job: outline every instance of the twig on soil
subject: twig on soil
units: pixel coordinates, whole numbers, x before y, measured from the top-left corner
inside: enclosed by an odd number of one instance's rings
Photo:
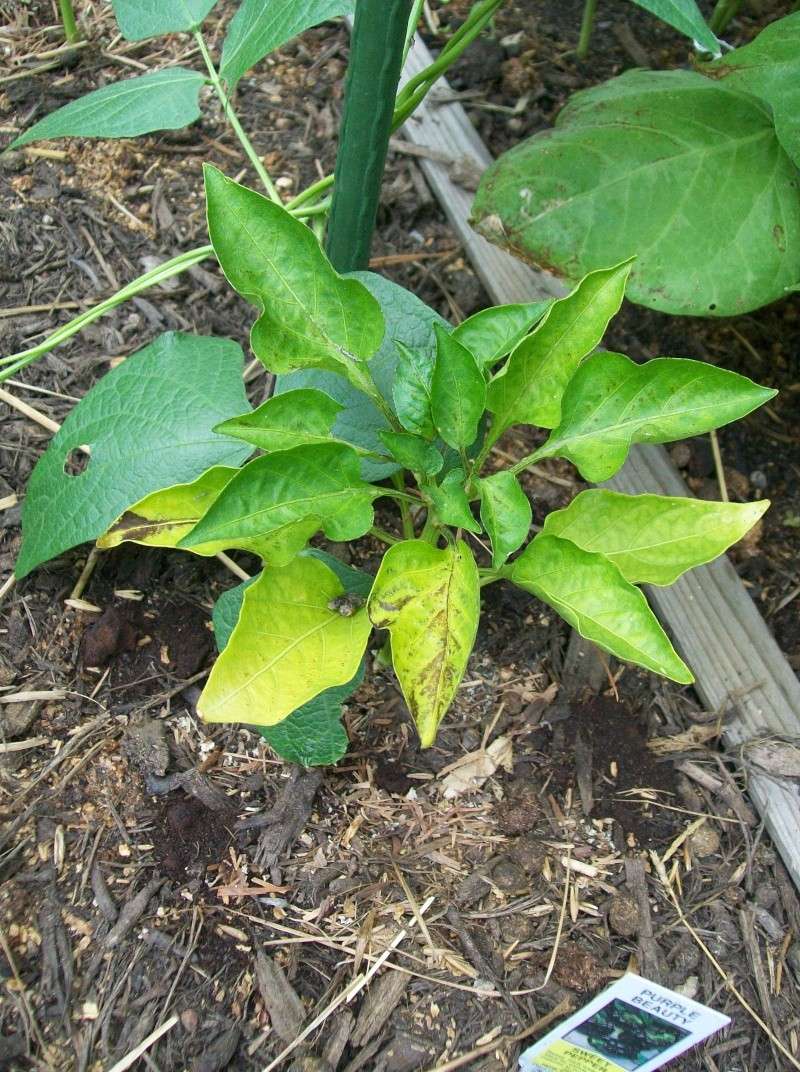
[[[4,389],[0,387],[0,400],[9,406],[49,431],[55,433],[60,430],[60,424],[49,417],[41,413],[36,409]]]
[[[179,1018],[178,1014],[173,1014],[167,1021],[152,1032],[137,1046],[111,1068],[108,1072],[124,1072],[134,1064],[150,1047],[178,1023]]]
[[[109,949],[118,946],[138,921],[146,909],[151,898],[160,888],[164,884],[165,878],[156,878],[147,883],[139,893],[125,904],[119,915],[117,921],[105,937],[105,944]]]

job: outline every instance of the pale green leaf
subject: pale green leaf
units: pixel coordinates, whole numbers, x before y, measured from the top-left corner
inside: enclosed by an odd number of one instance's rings
[[[371,628],[365,608],[361,608],[346,616],[331,608],[344,591],[341,581],[327,565],[309,556],[298,556],[285,567],[266,570],[245,590],[241,613],[228,643],[216,663],[198,703],[198,713],[209,722],[242,722],[268,726],[278,723],[326,689],[350,683],[359,668]]]
[[[522,339],[542,317],[552,303],[551,299],[539,302],[508,304],[480,310],[469,317],[453,330],[453,337],[471,352],[481,368],[487,369],[513,350]]]
[[[380,432],[381,440],[394,458],[402,467],[416,473],[426,476],[433,476],[442,469],[444,462],[442,455],[435,445],[418,436],[408,433],[401,433],[388,430]]]
[[[439,486],[424,487],[425,492],[431,500],[438,520],[443,524],[477,533],[481,533],[481,527],[473,516],[465,489],[465,475],[463,470],[457,468],[450,471],[444,478]]]
[[[671,584],[687,570],[715,559],[746,534],[770,506],[769,500],[746,504],[697,500],[681,496],[671,497],[652,494],[628,495],[604,489],[592,489],[580,493],[567,508],[549,513],[545,520],[544,534],[565,538],[585,550],[600,553],[613,562],[628,581],[662,586]]]
[[[600,352],[587,359],[570,382],[563,398],[562,421],[532,460],[554,456],[564,457],[573,462],[587,481],[598,482],[608,479],[623,465],[632,444],[642,442],[663,443],[701,434],[743,417],[775,395],[776,391],[758,385],[746,377],[702,362],[675,358],[660,358],[638,365],[622,354]]]
[[[173,67],[106,85],[67,104],[41,119],[11,143],[9,149],[16,149],[37,140],[67,137],[128,138],[157,130],[176,129],[187,126],[200,117],[198,97],[205,80],[202,74],[188,69]]]
[[[443,441],[453,448],[465,448],[474,444],[486,403],[486,385],[483,374],[472,354],[447,331],[439,326],[435,326],[437,345],[436,359],[431,382],[431,413],[434,424]]]
[[[518,345],[499,374],[489,385],[487,405],[494,415],[490,432],[493,443],[513,424],[532,424],[553,429],[560,421],[562,395],[581,361],[600,343],[609,321],[621,305],[631,266],[629,261],[616,266],[595,271],[586,276],[570,295],[553,303],[536,330]]]
[[[480,514],[482,523],[491,540],[493,568],[498,568],[504,563],[508,556],[520,547],[527,537],[532,519],[532,510],[530,502],[513,474],[509,472],[499,472],[478,480],[478,490],[481,502]]]
[[[242,439],[267,452],[281,451],[309,443],[332,442],[331,430],[343,406],[330,396],[321,391],[313,389],[297,389],[270,398],[255,410],[250,411],[221,423],[214,429],[219,433]]]
[[[385,326],[380,306],[359,280],[338,275],[328,261],[311,230],[269,199],[232,181],[211,165],[204,165],[209,233],[217,258],[230,284],[261,311],[251,330],[251,346],[256,356],[273,372],[283,373],[300,368],[318,367],[339,372],[351,379],[358,374],[357,361],[369,358],[379,349],[384,336]]]
[[[705,21],[695,0],[632,0],[640,7],[650,12],[663,21],[696,42],[704,50],[713,55],[718,55],[721,48],[720,43]]]
[[[213,465],[237,466],[249,455],[251,447],[211,431],[218,422],[248,406],[242,379],[243,359],[239,345],[229,340],[168,332],[106,374],[75,406],[37,464],[29,482],[22,512],[23,543],[15,570],[20,578],[43,562],[80,543],[99,538],[130,504],[163,487],[193,481]],[[86,445],[91,450],[83,472],[70,476],[64,469],[71,455]]]
[[[692,673],[676,653],[641,591],[625,579],[617,566],[600,554],[585,551],[568,540],[549,535],[540,535],[533,540],[510,568],[509,576],[512,582],[546,602],[583,636],[617,657],[637,664],[678,682],[688,684],[694,680]]]
[[[361,479],[358,453],[344,444],[320,444],[303,446],[257,458],[248,463],[226,487],[192,531],[178,545],[190,548],[213,542],[229,547],[251,547],[254,539],[267,537],[281,540],[280,548],[273,548],[269,564],[282,565],[303,546],[320,527],[331,540],[347,541],[365,534],[373,524],[372,502],[381,492]]]
[[[355,0],[266,0],[243,0],[231,22],[223,45],[220,72],[230,87],[234,87],[242,75],[267,55],[307,29],[329,19],[348,14],[354,14]]]
[[[469,547],[462,541],[441,550],[419,539],[394,545],[385,554],[367,606],[374,625],[390,631],[393,665],[407,704],[417,727],[422,747],[429,747],[434,743],[438,726],[453,698],[465,671],[477,631],[480,608],[479,574]]]
[[[200,25],[215,4],[217,0],[111,0],[113,10],[122,35],[128,40],[136,41],[173,32],[192,30]]]
[[[681,315],[737,315],[775,300],[800,278],[800,203],[797,170],[777,138],[771,108],[754,97],[726,88],[730,79],[714,82],[694,72],[680,71],[633,71],[574,96],[560,114],[555,131],[542,132],[512,148],[486,171],[473,204],[474,222],[486,237],[573,280],[601,266],[637,255],[626,294],[630,299],[660,310]]]

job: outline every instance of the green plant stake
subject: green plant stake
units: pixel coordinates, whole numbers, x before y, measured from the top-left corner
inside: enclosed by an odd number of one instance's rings
[[[327,254],[335,268],[343,272],[367,268],[395,102],[396,92],[401,70],[413,0],[358,0],[353,31],[345,95],[344,113],[335,170],[335,185],[328,232]]]
[[[71,0],[59,0],[59,6],[67,44],[74,44],[81,39],[81,35],[78,29]]]

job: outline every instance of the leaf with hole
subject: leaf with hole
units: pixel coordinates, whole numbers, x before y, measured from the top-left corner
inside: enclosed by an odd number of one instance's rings
[[[44,117],[13,141],[8,148],[17,149],[33,141],[66,137],[131,138],[151,131],[183,128],[201,117],[198,98],[205,79],[201,73],[178,67],[174,67],[112,83],[78,98]]]
[[[471,352],[481,368],[488,369],[503,357],[509,354],[542,317],[551,305],[552,299],[530,303],[516,303],[487,308],[474,313],[455,328],[452,333],[453,337]]]
[[[262,0],[243,0],[230,24],[223,46],[220,73],[230,88],[234,87],[243,74],[266,56],[306,29],[341,15],[354,14],[355,0],[297,0],[266,3]]]
[[[531,504],[514,475],[509,472],[499,472],[478,480],[478,490],[481,502],[480,513],[481,521],[492,542],[492,566],[498,569],[511,554],[523,544],[528,535],[532,519]]]
[[[344,593],[344,587],[332,568],[311,556],[297,556],[285,567],[266,570],[245,590],[242,607],[235,628],[214,667],[198,703],[198,713],[209,722],[242,722],[272,727],[329,688],[350,684],[359,669],[371,628],[365,607],[346,616],[330,606]]]
[[[510,567],[509,576],[513,583],[548,603],[581,635],[617,657],[644,667],[680,683],[688,684],[694,680],[692,673],[676,653],[641,591],[625,579],[616,565],[600,554],[585,551],[568,540],[549,535],[539,535],[532,541]]]
[[[375,626],[389,630],[393,665],[407,704],[416,724],[422,747],[429,747],[434,743],[438,726],[453,698],[463,676],[476,637],[480,607],[479,574],[469,547],[462,540],[441,550],[420,539],[394,545],[385,553],[368,602],[369,614]]]
[[[225,276],[233,288],[261,311],[251,330],[250,342],[255,355],[273,372],[284,373],[301,368],[317,367],[341,373],[358,384],[365,378],[357,364],[375,354],[384,338],[385,325],[380,305],[358,279],[341,277],[331,266],[312,231],[284,209],[256,192],[225,177],[219,170],[207,163],[204,168],[209,236]]]
[[[344,444],[306,445],[256,458],[243,467],[225,488],[191,532],[181,540],[179,546],[191,548],[212,542],[229,547],[252,547],[252,540],[269,538],[271,548],[265,559],[271,565],[284,565],[304,546],[313,533],[322,529],[331,540],[346,541],[364,535],[373,524],[373,501],[381,492],[360,478],[360,460],[356,451]]]
[[[38,565],[76,545],[100,537],[131,504],[166,486],[191,482],[214,465],[238,466],[250,454],[251,447],[211,431],[218,422],[248,406],[242,379],[243,358],[240,347],[233,341],[168,332],[106,374],[75,406],[37,464],[30,480],[22,512],[23,541],[15,572],[22,578]],[[91,450],[84,471],[72,477],[64,469],[72,454],[85,446]]]
[[[493,416],[490,435],[493,443],[513,424],[530,424],[551,428],[558,424],[561,414],[561,399],[569,381],[581,362],[600,342],[610,319],[620,308],[632,263],[628,261],[619,265],[593,272],[586,276],[570,295],[553,303],[536,330],[516,347],[505,366],[489,385],[487,405]]]
[[[695,72],[679,71],[632,71],[601,85],[574,95],[559,116],[555,130],[538,133],[506,153],[485,172],[472,209],[475,225],[489,239],[572,280],[609,263],[637,255],[627,292],[629,299],[672,314],[734,316],[776,300],[800,277],[800,202],[797,169],[779,141],[769,104],[728,87],[730,79],[712,81]]]
[[[217,432],[241,439],[267,452],[280,451],[311,443],[330,443],[333,438],[331,430],[343,406],[328,394],[314,389],[297,389],[270,398],[255,410],[227,420],[215,428]]]
[[[550,512],[544,521],[543,533],[566,539],[587,551],[599,552],[615,564],[628,581],[662,586],[671,584],[686,571],[715,559],[746,534],[758,521],[770,505],[768,500],[745,504],[697,500],[681,496],[673,497],[651,494],[629,495],[603,489],[582,491],[565,509]]]
[[[600,352],[587,359],[571,380],[563,397],[562,420],[546,442],[532,457],[532,461],[555,456],[570,459],[587,481],[600,482],[613,476],[623,465],[632,444],[641,442],[662,443],[699,435],[743,417],[773,397],[778,392],[758,385],[746,377],[702,362],[676,358],[660,358],[638,365],[620,353]]]
[[[437,353],[431,381],[431,413],[435,427],[444,442],[456,449],[469,447],[474,443],[486,404],[486,383],[482,372],[472,354],[447,331],[439,326],[435,326]]]
[[[113,11],[122,34],[127,40],[136,41],[168,33],[193,30],[200,25],[215,4],[217,0],[111,0]]]

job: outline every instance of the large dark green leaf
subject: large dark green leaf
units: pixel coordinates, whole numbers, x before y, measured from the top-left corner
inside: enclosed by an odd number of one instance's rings
[[[559,116],[556,130],[538,134],[503,155],[485,174],[472,209],[477,227],[487,238],[572,280],[610,263],[636,256],[627,293],[634,301],[671,313],[720,316],[740,314],[781,297],[800,276],[800,202],[797,170],[777,138],[770,107],[756,98],[727,88],[728,79],[715,82],[689,71],[634,71],[574,96]]]
[[[33,471],[22,509],[23,541],[16,569],[21,578],[41,563],[80,543],[98,538],[130,504],[161,488],[192,481],[213,465],[238,466],[252,450],[249,446],[212,432],[213,425],[247,407],[242,378],[243,355],[237,343],[227,340],[168,332],[105,375],[72,411]],[[87,445],[92,451],[84,470],[75,476],[64,471],[72,453]]]
[[[189,31],[199,26],[216,2],[216,0],[111,0],[114,13],[122,35],[128,40],[135,41],[176,31]]]
[[[561,422],[531,461],[553,456],[565,457],[572,461],[586,480],[596,483],[610,478],[624,463],[631,445],[639,442],[660,443],[674,441],[707,432],[744,416],[774,396],[777,391],[759,386],[746,377],[702,362],[675,358],[660,358],[638,365],[622,354],[600,352],[589,357],[571,380],[563,397]]]
[[[200,115],[198,96],[205,79],[201,73],[178,67],[174,67],[113,83],[85,95],[46,116],[18,137],[8,148],[15,149],[37,140],[76,136],[104,138],[129,138],[156,130],[181,128],[195,121]]]
[[[269,0],[244,0],[231,21],[223,47],[220,70],[222,76],[232,88],[242,75],[267,55],[303,31],[324,21],[338,16],[354,13],[355,0]]]

